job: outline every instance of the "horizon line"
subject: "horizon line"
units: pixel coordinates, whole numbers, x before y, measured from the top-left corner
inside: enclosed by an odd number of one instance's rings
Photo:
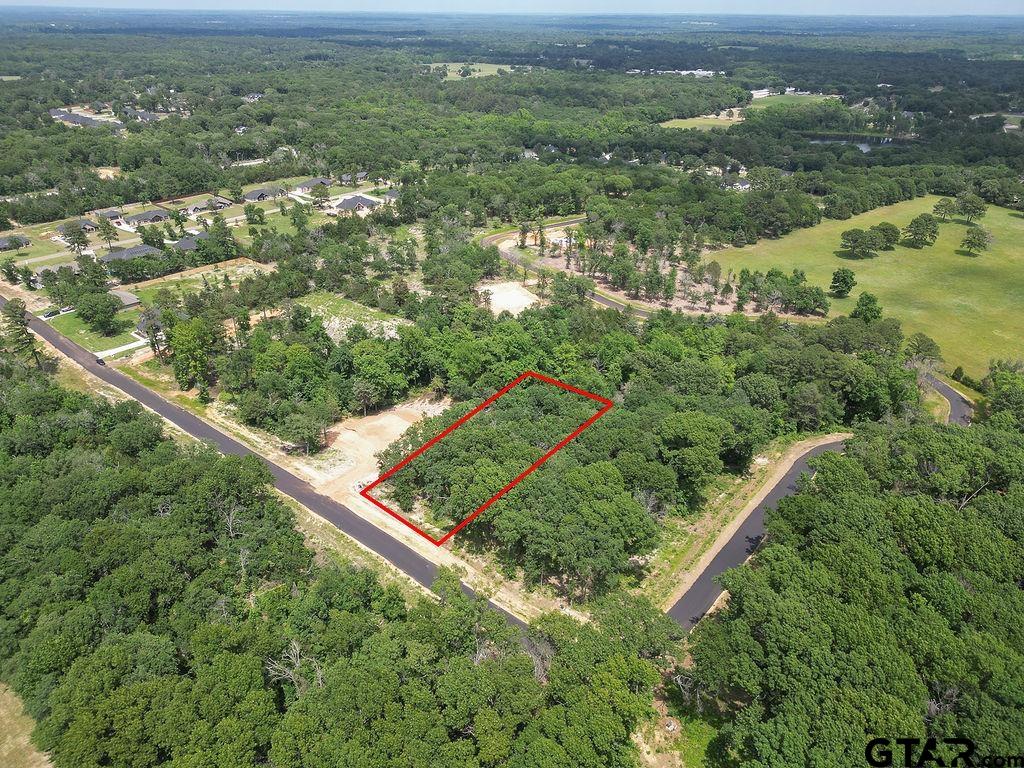
[[[276,16],[322,14],[345,16],[491,16],[518,17],[522,16],[543,17],[569,16],[586,18],[601,17],[650,17],[655,18],[688,16],[710,18],[792,18],[815,19],[871,18],[882,19],[950,19],[963,18],[1024,19],[1024,13],[877,13],[871,11],[827,14],[752,12],[726,12],[710,13],[695,11],[649,11],[627,12],[601,11],[524,11],[507,12],[460,10],[378,10],[341,10],[312,8],[302,9],[278,9],[256,6],[240,6],[233,8],[221,9],[123,5],[38,5],[27,3],[0,3],[0,8],[40,11],[133,11],[154,13],[224,15],[255,12]]]

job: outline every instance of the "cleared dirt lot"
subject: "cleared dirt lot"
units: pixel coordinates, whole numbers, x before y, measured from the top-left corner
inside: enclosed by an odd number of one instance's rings
[[[490,293],[490,305],[493,312],[496,316],[505,310],[516,316],[530,306],[539,302],[539,297],[518,282],[482,283],[477,290],[482,293],[486,291]]]
[[[24,712],[21,701],[6,686],[0,685],[0,766],[7,768],[49,768],[51,764],[47,756],[34,748],[29,739],[32,730],[35,724],[31,717]]]

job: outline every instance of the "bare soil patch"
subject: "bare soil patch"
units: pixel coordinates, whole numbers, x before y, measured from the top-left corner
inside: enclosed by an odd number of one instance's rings
[[[35,725],[33,719],[25,713],[20,699],[4,685],[0,685],[0,766],[7,768],[50,768],[51,763],[47,755],[35,749],[30,740],[30,735]]]
[[[480,293],[486,292],[490,293],[490,308],[496,316],[505,310],[516,316],[527,308],[540,301],[539,297],[530,291],[520,283],[516,282],[483,283],[477,288]]]

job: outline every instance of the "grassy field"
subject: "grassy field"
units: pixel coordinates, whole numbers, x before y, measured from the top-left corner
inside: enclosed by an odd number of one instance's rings
[[[56,330],[92,352],[100,352],[138,341],[131,333],[141,314],[141,310],[138,307],[121,311],[117,317],[124,322],[124,331],[113,336],[104,336],[91,331],[85,323],[78,317],[77,313],[69,313],[56,317],[49,321]]]
[[[47,768],[51,765],[46,755],[36,750],[28,739],[36,723],[24,712],[21,701],[6,686],[0,685],[0,765],[4,768]]]
[[[187,275],[171,275],[156,280],[146,281],[145,284],[125,285],[124,289],[133,293],[146,305],[151,305],[157,293],[165,288],[181,294],[197,292],[203,288],[205,283],[216,286],[222,285],[225,276],[229,277],[234,286],[245,276],[255,274],[260,271],[259,266],[252,264],[227,262],[229,263],[211,265],[203,271]]]
[[[469,65],[473,73],[469,77],[475,77],[492,76],[497,74],[498,69],[504,69],[510,71],[512,65],[506,64],[473,63]],[[430,66],[435,69],[444,66],[448,66],[448,74],[445,80],[457,80],[464,79],[458,73],[460,69],[464,66],[465,62],[447,62],[443,63],[434,63]]]
[[[663,127],[668,128],[710,130],[716,128],[727,128],[743,121],[743,119],[740,109],[735,109],[733,118],[723,117],[712,117],[704,116],[688,118],[677,118],[659,123]]]
[[[901,246],[868,259],[852,260],[840,255],[840,233],[851,228],[865,228],[885,220],[903,228],[915,215],[930,211],[939,197],[929,196],[882,208],[842,221],[827,220],[815,227],[739,249],[728,248],[709,256],[727,270],[780,268],[787,271],[796,268],[805,270],[809,283],[827,288],[834,270],[844,266],[853,270],[858,283],[849,299],[832,299],[832,315],[849,313],[862,290],[877,294],[886,313],[901,320],[906,334],[922,331],[940,343],[949,371],[961,364],[970,375],[982,376],[992,358],[1021,356],[1020,340],[1024,337],[1024,278],[1024,214],[991,206],[980,224],[994,236],[990,249],[976,258],[959,249],[967,225],[962,222],[942,223],[936,245],[918,250]]]
[[[308,307],[316,314],[326,318],[338,318],[368,325],[398,320],[395,316],[355,302],[336,294],[325,291],[316,291],[297,300],[297,302]]]
[[[753,100],[747,109],[761,109],[773,106],[785,106],[812,103],[825,100],[833,97],[817,94],[781,94]]]

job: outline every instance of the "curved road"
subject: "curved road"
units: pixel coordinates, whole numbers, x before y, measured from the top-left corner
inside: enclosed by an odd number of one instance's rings
[[[843,440],[838,440],[811,448],[797,460],[783,478],[770,491],[759,506],[754,509],[739,528],[681,598],[665,612],[688,631],[701,619],[724,591],[715,578],[724,572],[745,562],[760,544],[765,534],[765,514],[776,507],[779,500],[794,493],[801,475],[810,472],[808,460],[825,452],[842,450]]]
[[[923,378],[942,396],[950,403],[950,413],[947,423],[965,426],[970,424],[973,414],[973,404],[957,390],[928,372]]]

